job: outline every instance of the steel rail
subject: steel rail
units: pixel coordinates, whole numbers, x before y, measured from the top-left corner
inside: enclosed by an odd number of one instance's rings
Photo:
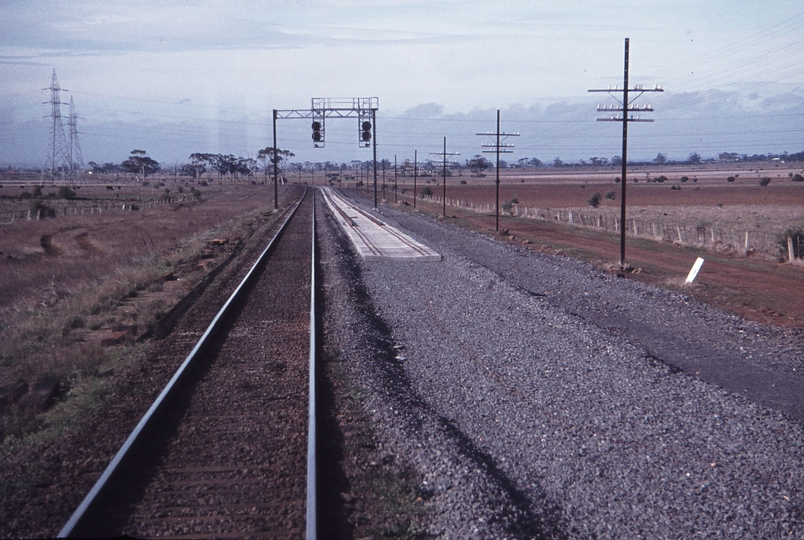
[[[148,410],[144,415],[82,502],[58,534],[57,538],[65,538],[69,537],[95,502],[130,450],[135,444],[146,427],[178,385],[179,380],[188,372],[198,353],[206,344],[208,338],[213,334],[231,306],[237,300],[245,286],[251,282],[256,270],[263,262],[266,257],[273,249],[278,239],[286,229],[288,224],[297,211],[307,194],[307,189],[290,212],[278,231],[271,240],[238,286],[218,312],[195,346]]]
[[[316,417],[316,355],[317,349],[316,326],[316,299],[315,295],[316,283],[316,212],[315,197],[317,190],[313,190],[311,274],[310,311],[310,342],[309,365],[308,449],[307,472],[307,497],[306,540],[317,540],[317,498]]]

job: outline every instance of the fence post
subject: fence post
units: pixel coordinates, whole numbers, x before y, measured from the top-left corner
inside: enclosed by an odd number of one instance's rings
[[[787,239],[788,250],[789,256],[789,263],[793,264],[796,258],[793,244],[793,240],[791,236],[788,236]]]

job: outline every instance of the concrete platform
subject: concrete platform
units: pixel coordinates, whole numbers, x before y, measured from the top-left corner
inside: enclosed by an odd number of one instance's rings
[[[322,191],[328,205],[360,254],[365,261],[386,260],[441,261],[441,256],[436,252],[373,216],[351,204],[333,189],[324,187]]]

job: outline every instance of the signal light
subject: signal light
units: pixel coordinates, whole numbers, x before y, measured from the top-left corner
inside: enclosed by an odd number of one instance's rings
[[[368,146],[371,140],[372,136],[371,132],[372,126],[371,122],[367,121],[363,121],[361,125],[361,135],[360,133],[361,142]]]
[[[317,148],[318,143],[322,143],[324,139],[323,130],[323,126],[322,122],[318,121],[313,121],[311,126],[313,131],[312,134],[312,138]]]

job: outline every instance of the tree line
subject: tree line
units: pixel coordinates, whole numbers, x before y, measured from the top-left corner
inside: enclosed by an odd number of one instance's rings
[[[262,170],[266,177],[273,173],[274,165],[283,174],[286,168],[291,173],[326,171],[357,170],[373,166],[373,161],[352,161],[348,163],[338,163],[329,161],[312,163],[308,161],[301,163],[289,163],[289,159],[296,155],[291,151],[278,149],[275,154],[273,146],[258,150],[256,158],[236,156],[232,154],[194,153],[189,156],[190,161],[173,172],[182,176],[188,176],[195,179],[206,173],[217,173],[219,178],[228,177],[234,179],[254,177]],[[717,158],[704,159],[696,152],[690,153],[686,160],[668,160],[666,153],[658,153],[655,159],[648,161],[628,161],[636,165],[695,165],[713,161],[727,162],[804,161],[804,151],[795,153],[741,154],[730,152],[720,153]],[[162,170],[162,166],[143,150],[135,149],[121,164],[88,162],[92,174],[127,173],[133,174],[138,178],[143,179]],[[622,165],[622,160],[620,156],[610,158],[594,156],[574,163],[566,163],[556,156],[551,162],[546,163],[537,158],[526,157],[518,159],[514,165],[500,159],[500,168],[538,168],[544,166],[560,167]],[[485,170],[494,168],[496,164],[482,155],[475,155],[463,163],[450,163],[450,169],[467,169],[480,176]],[[421,171],[430,171],[436,168],[432,160],[425,160],[418,164]],[[384,171],[392,169],[393,165],[387,158],[378,161],[378,167]],[[404,174],[413,167],[413,163],[408,158],[398,166]]]

